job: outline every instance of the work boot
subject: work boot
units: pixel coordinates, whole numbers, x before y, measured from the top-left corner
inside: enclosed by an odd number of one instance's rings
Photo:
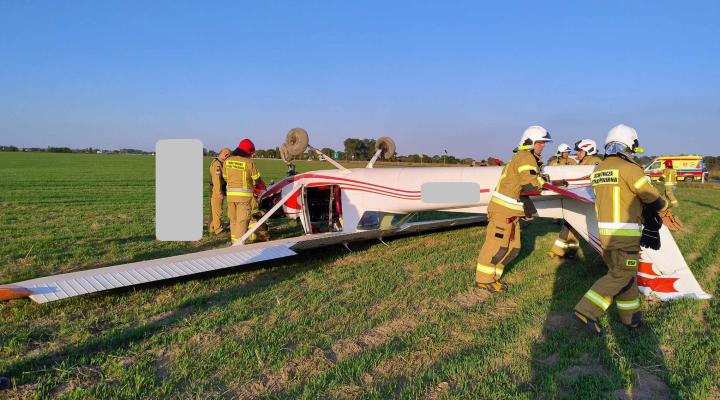
[[[491,293],[502,293],[507,291],[508,287],[506,284],[499,281],[494,281],[496,282],[488,283],[480,283],[476,282],[477,287],[481,289],[485,290]]]
[[[633,313],[630,324],[623,324],[628,330],[633,331],[637,331],[643,328],[644,324],[642,320],[642,316],[640,311],[636,311],[638,312]]]
[[[12,388],[11,387],[11,383],[9,379],[5,377],[0,377],[0,390],[4,390]]]
[[[599,324],[599,322],[589,318],[575,310],[574,314],[577,321],[579,321],[588,332],[596,336],[601,336],[604,334],[604,330]]]

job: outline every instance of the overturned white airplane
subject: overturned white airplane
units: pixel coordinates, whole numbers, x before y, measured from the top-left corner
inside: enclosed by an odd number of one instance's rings
[[[388,138],[379,138],[375,155],[365,168],[347,169],[310,146],[304,129],[292,129],[282,149],[285,158],[302,154],[308,147],[336,166],[335,170],[316,171],[289,176],[270,187],[262,196],[262,202],[268,210],[263,218],[232,247],[46,277],[0,286],[0,299],[28,297],[40,304],[83,294],[157,281],[292,256],[300,251],[331,245],[450,227],[456,227],[483,221],[494,188],[503,167],[373,168],[375,161],[382,156],[387,158],[395,153],[395,144]],[[542,169],[554,181],[564,181],[570,186],[562,189],[547,183],[542,192],[530,195],[540,217],[563,219],[598,252],[602,252],[594,206],[594,195],[589,183],[589,176],[595,166],[556,166]],[[637,281],[642,293],[665,300],[681,297],[705,299],[712,297],[703,291],[688,266],[668,229],[664,226],[660,231],[662,246],[660,250],[643,249]],[[303,236],[247,245],[243,244],[267,218],[279,216],[299,219],[305,232]],[[477,214],[477,216],[422,222],[409,222],[414,214],[423,211],[441,211]]]

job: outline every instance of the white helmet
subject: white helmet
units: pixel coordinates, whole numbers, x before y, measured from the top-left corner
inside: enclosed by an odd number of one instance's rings
[[[638,135],[635,129],[623,124],[621,124],[614,127],[609,131],[605,142],[606,150],[611,147],[612,147],[614,151],[607,151],[608,154],[618,153],[616,152],[628,151],[631,153],[641,153],[645,150],[639,147]],[[621,146],[617,146],[617,144],[624,145],[626,149],[622,149]]]
[[[570,152],[571,150],[570,146],[567,144],[563,143],[559,145],[557,149],[557,153],[560,154],[567,152]]]
[[[552,141],[551,137],[549,133],[546,129],[538,125],[534,125],[529,127],[524,131],[517,149],[520,150],[527,150],[531,149],[535,142],[550,142]]]
[[[590,139],[584,139],[575,143],[575,150],[578,151],[582,150],[583,152],[584,150],[587,155],[593,155],[597,153],[597,145],[595,141]]]

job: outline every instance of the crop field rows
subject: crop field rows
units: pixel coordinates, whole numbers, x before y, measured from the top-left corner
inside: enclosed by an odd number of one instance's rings
[[[327,248],[252,268],[241,268],[164,283],[78,297],[39,306],[27,300],[0,303],[0,375],[11,378],[15,387],[0,394],[10,398],[393,398],[720,398],[720,191],[717,186],[681,185],[677,191],[685,229],[675,236],[700,284],[715,297],[709,301],[681,300],[665,303],[642,301],[647,328],[637,335],[625,331],[613,310],[603,322],[609,333],[603,338],[591,337],[577,329],[570,317],[571,308],[605,268],[600,257],[585,246],[576,260],[559,263],[544,256],[561,228],[551,220],[536,220],[524,226],[522,254],[507,270],[508,293],[490,296],[473,288],[473,266],[485,233],[484,225],[391,239],[388,247],[376,241]],[[154,160],[148,156],[34,154],[0,154],[0,283],[217,247],[228,245],[228,236],[208,237],[197,243],[165,243],[154,241]],[[267,181],[280,179],[286,171],[282,162],[262,159],[257,163]],[[297,163],[300,171],[329,167],[326,163]],[[274,221],[270,229],[291,230],[295,223]],[[47,173],[36,174],[37,164],[48,166]]]

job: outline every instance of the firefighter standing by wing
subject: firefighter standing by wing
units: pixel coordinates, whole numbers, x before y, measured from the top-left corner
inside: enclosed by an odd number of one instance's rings
[[[217,235],[223,231],[221,220],[223,209],[223,202],[225,198],[225,182],[222,171],[224,161],[230,156],[231,150],[228,148],[223,148],[218,155],[218,157],[212,160],[209,168],[210,180],[210,193],[211,191],[210,202],[211,210],[208,231]]]
[[[568,223],[563,220],[563,226],[558,237],[555,241],[552,248],[547,254],[550,257],[560,257],[575,258],[579,246],[579,242]],[[596,142],[590,139],[584,139],[575,143],[575,148],[580,165],[597,165],[603,160],[595,156],[597,152],[597,147]]]
[[[596,156],[597,152],[597,145],[595,141],[590,139],[584,139],[575,143],[575,149],[577,152],[577,157],[579,161],[579,165],[597,165],[602,162],[602,158]]]
[[[663,172],[662,179],[664,183],[666,199],[670,202],[671,207],[675,208],[679,206],[679,204],[673,192],[674,192],[675,186],[677,182],[677,173],[673,166],[673,161],[669,159],[664,161],[665,168]]]
[[[570,155],[571,149],[568,144],[563,143],[558,146],[556,157],[547,165],[553,166],[572,165],[577,165],[577,162],[573,159],[569,157]]]
[[[663,224],[659,213],[667,209],[668,204],[659,194],[643,171],[641,167],[632,160],[633,154],[642,152],[635,129],[621,124],[610,130],[605,143],[606,157],[597,167],[590,180],[596,197],[595,205],[601,242],[603,250],[602,256],[609,269],[607,274],[595,282],[575,307],[575,317],[594,334],[602,335],[603,331],[598,322],[614,301],[617,306],[621,322],[630,329],[638,328],[641,324],[640,300],[636,277],[639,261],[641,247],[660,248],[659,230]]]
[[[228,205],[228,215],[230,219],[231,237],[231,243],[235,244],[247,231],[252,207],[253,196],[265,190],[265,185],[260,177],[260,173],[251,158],[255,151],[254,143],[248,139],[243,139],[229,157],[225,161],[223,167],[223,176],[226,182],[226,194]]]
[[[504,168],[497,186],[493,192],[490,204],[488,208],[488,222],[485,241],[480,251],[476,267],[476,285],[480,288],[494,293],[506,291],[508,286],[500,281],[505,266],[518,256],[521,247],[519,217],[530,217],[536,212],[528,197],[522,198],[521,193],[525,191],[535,191],[542,187],[545,181],[540,175],[541,153],[546,143],[552,140],[546,129],[540,126],[531,126],[523,133],[517,152]]]

